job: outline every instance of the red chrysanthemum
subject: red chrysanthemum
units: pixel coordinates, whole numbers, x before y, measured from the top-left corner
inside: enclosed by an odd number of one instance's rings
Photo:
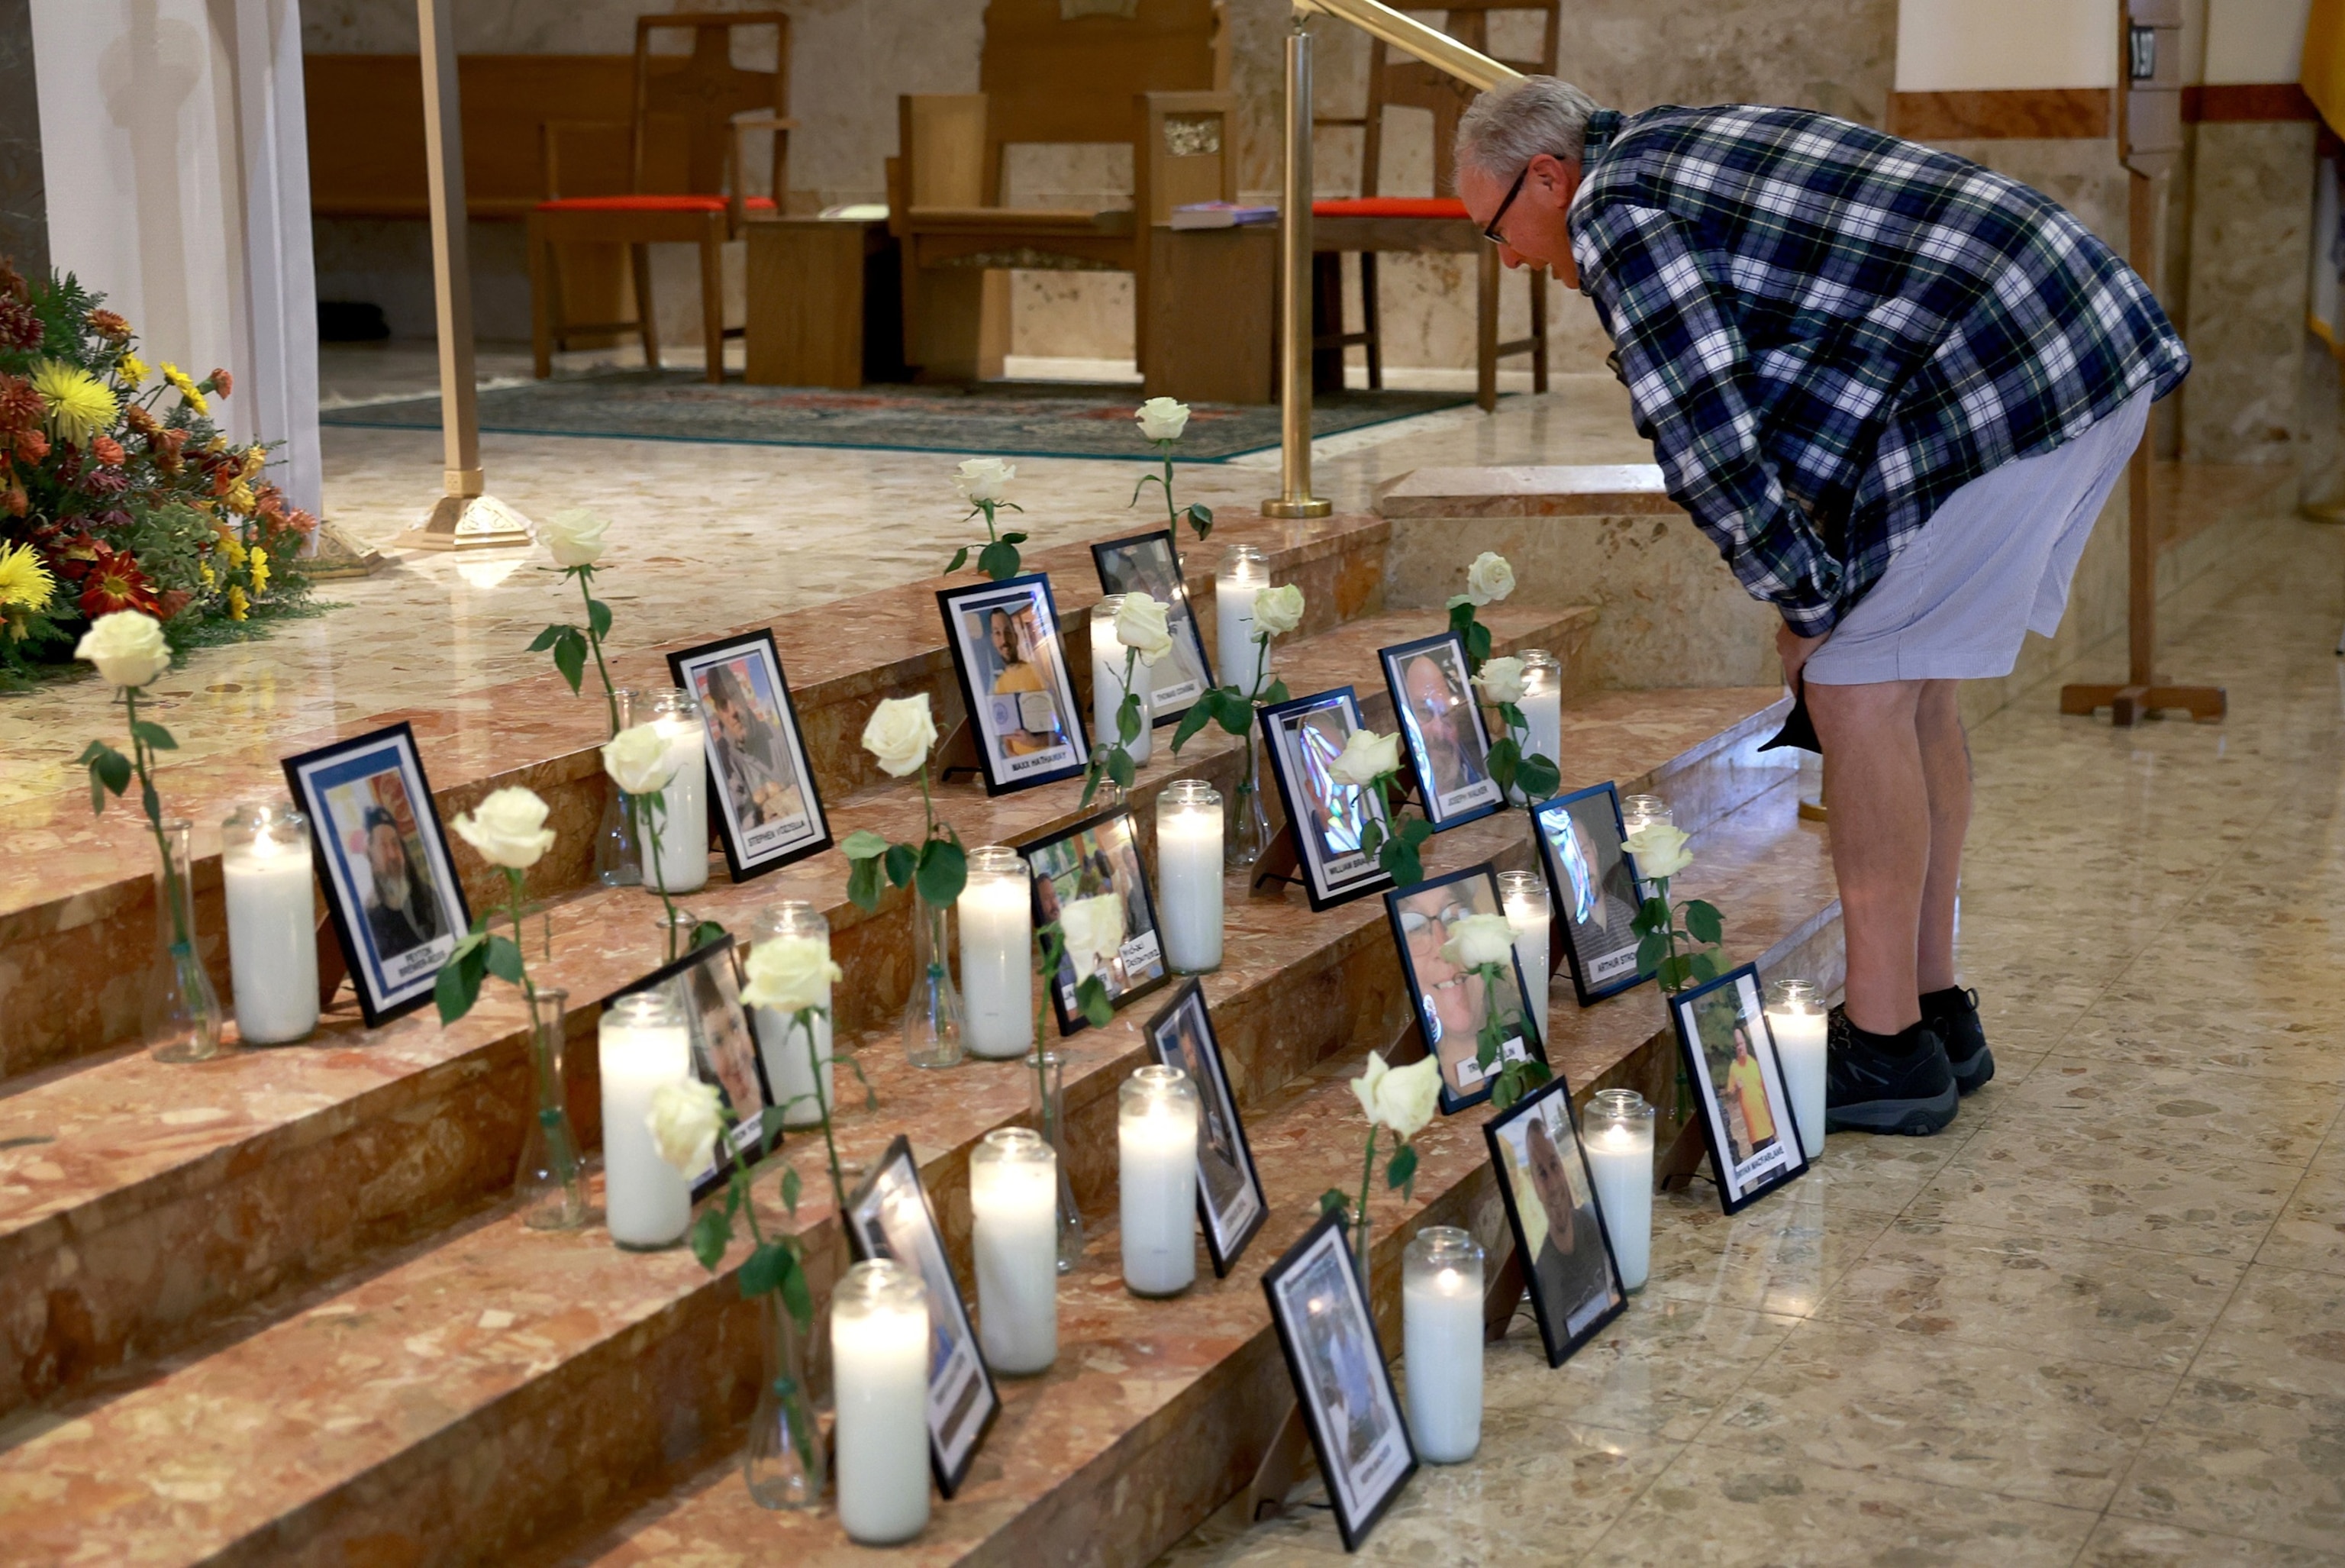
[[[289,515],[287,521],[289,527],[305,537],[314,533],[318,525],[318,519],[312,514],[304,510],[295,509]]]
[[[39,428],[46,419],[47,407],[45,401],[25,378],[0,375],[0,430],[17,431]]]
[[[44,432],[33,429],[18,429],[6,438],[15,456],[29,463],[38,463],[46,457],[51,450],[51,443]]]
[[[101,465],[110,468],[119,468],[125,463],[127,454],[119,443],[108,436],[99,435],[94,438],[91,444],[92,454]]]
[[[0,296],[0,346],[19,351],[29,351],[39,347],[44,338],[44,327],[38,317],[28,305],[11,298]]]
[[[223,398],[231,396],[233,382],[230,372],[223,368],[214,368],[208,379],[217,395]]]
[[[101,615],[124,610],[137,610],[159,616],[160,606],[151,585],[127,552],[117,551],[102,543],[93,543],[94,555],[85,575],[78,606],[85,616],[93,619]]]
[[[163,427],[144,406],[135,402],[125,405],[124,412],[125,422],[131,431],[144,437],[151,437]]]
[[[130,484],[129,476],[118,468],[96,467],[89,470],[80,480],[80,487],[86,494],[100,497],[109,497],[124,494]]]
[[[118,344],[128,340],[131,334],[130,323],[117,313],[100,308],[91,310],[86,320],[91,331],[109,342]]]

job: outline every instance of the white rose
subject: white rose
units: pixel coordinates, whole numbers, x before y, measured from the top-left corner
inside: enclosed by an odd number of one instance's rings
[[[1690,864],[1692,857],[1687,848],[1690,835],[1670,824],[1655,822],[1647,824],[1627,838],[1622,846],[1634,861],[1638,875],[1646,879],[1662,879],[1675,876]]]
[[[1398,734],[1385,736],[1365,728],[1349,735],[1343,751],[1328,769],[1329,776],[1336,781],[1364,789],[1371,788],[1380,777],[1396,772],[1400,763]]]
[[[829,1005],[831,985],[843,979],[843,971],[831,958],[827,940],[815,936],[786,935],[752,944],[744,964],[747,980],[741,995],[745,1006],[767,1007],[787,1013]]]
[[[144,687],[168,667],[171,656],[157,619],[139,611],[119,611],[99,616],[76,646],[75,657],[93,663],[105,681],[118,687]]]
[[[1188,406],[1172,398],[1161,396],[1146,400],[1134,413],[1143,438],[1152,442],[1178,440],[1183,434],[1191,413]]]
[[[1349,1084],[1371,1125],[1390,1129],[1405,1143],[1426,1125],[1436,1105],[1441,1086],[1438,1058],[1429,1055],[1406,1068],[1389,1069],[1380,1053],[1372,1052],[1364,1073]]]
[[[1519,704],[1525,696],[1524,666],[1522,659],[1509,657],[1487,659],[1479,676],[1474,677],[1474,683],[1482,687],[1485,697],[1494,704]]]
[[[1304,613],[1305,600],[1300,588],[1293,585],[1284,585],[1260,592],[1254,601],[1254,614],[1256,629],[1274,636],[1292,633],[1299,624]]]
[[[662,1160],[688,1179],[706,1169],[723,1125],[717,1087],[693,1078],[665,1084],[655,1092],[645,1122]]]
[[[600,748],[605,771],[623,791],[632,796],[643,796],[664,790],[678,770],[678,760],[668,738],[656,723],[646,723],[628,728]]]
[[[997,458],[971,458],[959,463],[953,482],[965,499],[973,505],[987,503],[999,504],[1006,499],[1008,486],[1015,476],[1015,465]]]
[[[1059,923],[1078,985],[1120,952],[1125,928],[1125,918],[1122,896],[1111,892],[1069,901],[1062,905]]]
[[[582,508],[558,512],[536,524],[538,538],[549,548],[557,565],[566,569],[595,564],[604,550],[608,519]]]
[[[1472,563],[1467,571],[1466,597],[1478,607],[1507,598],[1516,587],[1515,575],[1508,562],[1495,553],[1484,552]]]
[[[1172,644],[1167,619],[1166,607],[1146,594],[1136,592],[1125,595],[1114,621],[1116,638],[1123,646],[1138,652],[1143,664],[1152,667],[1172,651]]]
[[[1450,924],[1441,955],[1452,963],[1467,969],[1508,962],[1514,951],[1514,932],[1511,922],[1502,914],[1477,913],[1467,915]]]
[[[878,761],[884,771],[893,777],[903,778],[920,770],[937,738],[927,693],[909,697],[885,699],[876,706],[862,735],[861,743]]]
[[[492,864],[513,870],[524,870],[535,863],[556,840],[554,831],[543,826],[550,809],[544,801],[526,788],[515,786],[498,789],[484,799],[472,811],[457,816],[453,823],[454,830]]]

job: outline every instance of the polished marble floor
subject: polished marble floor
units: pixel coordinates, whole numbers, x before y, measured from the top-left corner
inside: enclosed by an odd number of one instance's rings
[[[1468,1464],[1421,1470],[1358,1555],[1370,1563],[1636,1564],[2307,1568],[2345,1565],[2345,667],[2331,653],[2345,597],[2345,531],[2278,522],[2167,611],[2173,673],[2228,685],[2232,718],[2219,728],[2157,722],[2131,731],[2055,716],[2048,690],[2003,709],[1972,736],[1979,787],[1961,927],[1964,978],[1981,992],[1999,1074],[1934,1139],[1833,1137],[1815,1175],[1730,1219],[1703,1188],[1660,1205],[1652,1278],[1624,1317],[1559,1370],[1548,1370],[1527,1319],[1489,1355],[1484,1445]],[[1343,1554],[1323,1492],[1306,1481],[1288,1517],[1248,1529],[1216,1520],[1172,1554],[1177,1568],[1315,1563]]]

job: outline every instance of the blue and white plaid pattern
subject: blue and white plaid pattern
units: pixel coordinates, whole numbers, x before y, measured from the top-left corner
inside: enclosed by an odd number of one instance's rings
[[[1719,545],[1739,579],[1803,636],[1827,632],[1883,574],[1893,548],[1960,486],[2002,463],[2051,450],[2152,384],[2161,397],[2188,372],[2188,353],[2142,280],[2067,212],[2035,190],[1965,160],[1817,113],[1764,107],[1662,107],[1626,117],[1609,109],[1593,116],[1568,230],[1582,280],[1613,341],[1639,433],[1654,443],[1668,491]]]

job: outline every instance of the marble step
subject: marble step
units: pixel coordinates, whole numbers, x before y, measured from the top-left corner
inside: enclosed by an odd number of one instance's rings
[[[443,1031],[429,1008],[370,1033],[346,1003],[305,1046],[235,1054],[195,1067],[163,1067],[135,1051],[48,1070],[0,1100],[0,1141],[30,1140],[0,1153],[0,1330],[9,1352],[0,1412],[166,1352],[228,1313],[335,1275],[494,1199],[509,1183],[529,1095],[521,1003],[507,986],[490,985],[472,1016]],[[869,916],[845,899],[846,860],[834,850],[744,886],[717,883],[686,901],[698,912],[743,932],[756,910],[781,897],[808,898],[831,917],[837,957],[854,980],[839,991],[839,1025],[851,1032],[892,1016],[910,984],[908,900],[899,893]],[[655,901],[637,891],[595,889],[551,902],[552,958],[533,958],[536,981],[571,993],[573,1059],[592,1064],[593,1003],[660,963]],[[1576,729],[1587,761],[1634,779],[1696,754],[1725,768],[1718,731],[1747,732],[1763,693],[1694,694],[1672,720],[1657,728],[1592,721]],[[970,842],[1018,842],[1080,818],[1080,787],[1072,781],[992,799],[967,780],[939,790],[940,809]],[[1360,682],[1371,714],[1386,713],[1374,649],[1421,630],[1420,616],[1371,616],[1294,645],[1281,663],[1297,683]],[[1147,831],[1155,793],[1174,777],[1206,777],[1233,789],[1243,749],[1216,728],[1142,773],[1135,812]],[[839,803],[837,833],[866,826],[900,839],[920,831],[917,787],[895,786]],[[1588,612],[1503,608],[1489,618],[1502,647],[1537,639],[1569,655]],[[573,1075],[572,1109],[592,1135],[597,1088],[590,1067]]]
[[[153,850],[137,812],[117,805],[93,819],[85,785],[13,808],[0,829],[0,1078],[100,1050],[137,1034],[145,967],[154,949]],[[198,943],[224,1003],[231,997],[218,857],[219,823],[237,803],[284,795],[279,758],[402,720],[411,725],[443,823],[498,787],[522,783],[548,800],[559,840],[529,876],[533,898],[574,891],[592,881],[593,840],[610,793],[596,749],[607,738],[607,720],[590,670],[586,696],[574,697],[549,667],[545,674],[455,697],[448,705],[360,716],[271,748],[249,748],[165,765],[157,780],[168,812],[195,822]],[[929,690],[941,728],[962,712],[934,594],[949,581],[939,576],[792,612],[770,623],[824,800],[836,803],[883,779],[857,741],[870,708],[879,697]],[[1296,523],[1233,518],[1205,543],[1188,542],[1183,566],[1195,608],[1213,625],[1213,570],[1228,544],[1264,548],[1274,580],[1304,587],[1308,636],[1381,606],[1386,522],[1349,515]],[[1049,573],[1079,687],[1089,687],[1087,610],[1101,596],[1087,544],[1035,552],[1027,567]],[[612,677],[620,687],[668,687],[667,651],[757,628],[748,626],[613,657]],[[451,835],[455,867],[476,910],[502,898],[502,878]],[[1118,518],[1097,536],[1114,537],[1145,526]],[[549,596],[549,618],[574,614],[576,603]],[[605,595],[625,592],[616,576],[604,585]]]
[[[0,1561],[47,1561],[71,1551],[138,1562],[510,1562],[537,1543],[631,1561],[705,1542],[708,1561],[826,1559],[843,1549],[829,1514],[780,1520],[748,1507],[726,1460],[752,1394],[754,1313],[727,1275],[706,1276],[686,1252],[622,1255],[601,1231],[533,1236],[501,1212],[396,1256],[270,1319],[238,1327],[124,1391],[55,1410],[0,1457]],[[1263,900],[1233,911],[1231,966],[1206,980],[1274,1211],[1235,1276],[1173,1303],[1142,1307],[1114,1288],[1112,1237],[1095,1237],[1072,1294],[1059,1370],[1031,1384],[1004,1383],[1011,1405],[970,1482],[912,1552],[927,1561],[1018,1553],[1020,1560],[1093,1560],[1080,1536],[1112,1505],[1129,1524],[1116,1532],[1142,1563],[1224,1497],[1259,1450],[1284,1385],[1255,1280],[1311,1218],[1318,1192],[1356,1177],[1347,1077],[1366,1044],[1391,1040],[1404,1013],[1389,937],[1373,901],[1312,916],[1296,901]],[[1789,788],[1775,789],[1714,825],[1683,886],[1726,907],[1733,952],[1773,965],[1831,930],[1831,883],[1819,833],[1798,825]],[[917,1073],[880,1041],[868,1052],[882,1105],[841,1115],[842,1155],[861,1162],[909,1131],[963,1275],[967,1272],[966,1152],[985,1131],[1024,1115],[1028,1078],[1011,1063]],[[1376,1196],[1380,1293],[1389,1312],[1399,1247],[1418,1224],[1469,1221],[1496,1239],[1476,1115],[1429,1132],[1416,1196]],[[1088,1215],[1112,1214],[1112,1089],[1142,1055],[1140,1005],[1081,1038],[1069,1097],[1078,1185]],[[1596,1076],[1650,1067],[1661,1014],[1650,989],[1578,1010],[1566,986],[1554,1009],[1559,1056]],[[1441,836],[1437,865],[1528,855],[1521,817],[1509,813]],[[797,1220],[822,1290],[845,1261],[822,1182],[810,1179]],[[1315,934],[1346,953],[1314,994],[1355,998],[1345,1011],[1298,1006],[1294,985]],[[1317,1037],[1265,1050],[1265,1027]]]

